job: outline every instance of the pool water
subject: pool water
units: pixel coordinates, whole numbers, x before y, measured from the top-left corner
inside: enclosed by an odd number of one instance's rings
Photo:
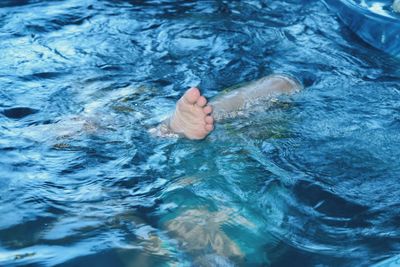
[[[398,58],[400,57],[400,15],[396,11],[399,1],[383,0],[342,0],[338,1],[334,0],[324,0],[330,8],[338,15],[345,25],[346,25],[355,33],[366,42],[380,50],[381,50]]]
[[[379,15],[391,18],[400,18],[399,14],[396,13],[395,4],[396,1],[386,0],[359,0],[361,1],[356,1],[354,2],[360,6],[360,7],[368,10]]]
[[[0,266],[353,266],[368,266],[400,254],[400,162],[400,60],[371,47],[354,34],[320,1],[307,0],[265,1],[170,1],[166,0],[134,1],[79,0],[49,1],[33,0],[0,2]],[[189,86],[199,86],[205,95],[211,98],[228,87],[265,76],[273,72],[288,73],[296,76],[305,84],[305,90],[293,96],[274,100],[267,108],[259,107],[248,114],[217,125],[216,130],[203,141],[153,137],[148,131],[168,116],[176,101]]]

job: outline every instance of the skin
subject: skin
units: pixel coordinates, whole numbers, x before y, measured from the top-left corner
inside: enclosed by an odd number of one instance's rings
[[[226,93],[222,93],[208,102],[198,88],[191,88],[184,93],[177,103],[173,114],[165,121],[155,128],[149,130],[153,135],[164,137],[180,135],[189,139],[196,140],[204,139],[207,135],[213,131],[215,122],[220,122],[227,118],[233,118],[245,113],[253,107],[264,109],[268,107],[268,101],[281,95],[288,95],[296,92],[301,89],[301,85],[292,78],[284,75],[270,75],[230,91]],[[89,133],[97,131],[99,127],[96,122],[95,115],[92,120],[89,116],[83,118],[77,117],[73,117],[66,123],[57,123],[56,127],[58,135],[62,140],[75,135],[81,131],[85,133]],[[42,131],[47,131],[48,126],[44,125],[40,131],[32,131],[28,134],[32,136],[39,134],[41,139]],[[69,146],[65,143],[56,144],[56,147],[61,149]],[[87,109],[88,114],[93,113],[94,108],[89,106]]]
[[[219,121],[229,117],[236,117],[240,112],[245,110],[252,106],[281,95],[288,95],[296,92],[300,90],[301,86],[297,81],[290,77],[283,75],[271,75],[245,85],[228,93],[219,96],[209,103],[206,98],[202,96],[198,88],[191,88],[187,90],[177,103],[174,114],[165,122],[164,122],[171,132],[181,135],[189,139],[196,140],[204,139],[214,128],[214,121]]]
[[[177,103],[174,114],[171,117],[169,121],[169,127],[174,133],[181,134],[190,139],[197,140],[202,139],[208,135],[214,128],[214,118],[210,115],[212,111],[212,107],[208,104],[206,98],[200,94],[199,88],[191,88],[187,90]]]

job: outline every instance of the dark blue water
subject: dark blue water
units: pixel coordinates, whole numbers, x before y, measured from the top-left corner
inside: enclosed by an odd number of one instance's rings
[[[348,27],[365,41],[371,45],[392,55],[400,58],[400,13],[395,12],[395,3],[391,0],[343,0],[339,1],[335,0],[324,0],[327,4],[341,19]]]
[[[369,46],[347,28],[322,2],[309,0],[267,1],[116,1],[76,0],[58,1],[0,1],[0,266],[366,266],[400,254],[400,100],[400,61]],[[220,124],[204,142],[153,137],[148,131],[168,116],[176,101],[188,86],[198,85],[208,98],[214,96],[227,87],[267,75],[274,71],[291,73],[304,82],[306,89],[295,96],[277,101],[267,110],[258,110],[249,115]]]

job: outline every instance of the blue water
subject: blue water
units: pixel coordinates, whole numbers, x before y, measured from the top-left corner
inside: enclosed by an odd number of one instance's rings
[[[391,0],[348,0],[324,0],[327,4],[341,19],[350,29],[364,40],[371,45],[392,55],[400,58],[400,14],[394,11],[394,2]]]
[[[349,29],[322,2],[310,0],[264,1],[138,1],[74,0],[56,1],[0,1],[0,266],[358,266],[367,266],[400,254],[400,163],[400,61],[366,44]],[[267,75],[274,71],[289,73],[301,79],[307,88],[296,95],[275,101],[268,110],[257,109],[249,115],[220,124],[204,142],[153,137],[148,131],[168,116],[176,101],[188,86],[198,85],[207,97],[213,97],[227,87]]]

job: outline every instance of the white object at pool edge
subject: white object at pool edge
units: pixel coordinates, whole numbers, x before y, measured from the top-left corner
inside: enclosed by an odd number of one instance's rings
[[[400,0],[394,0],[393,5],[393,10],[396,12],[400,12]]]

